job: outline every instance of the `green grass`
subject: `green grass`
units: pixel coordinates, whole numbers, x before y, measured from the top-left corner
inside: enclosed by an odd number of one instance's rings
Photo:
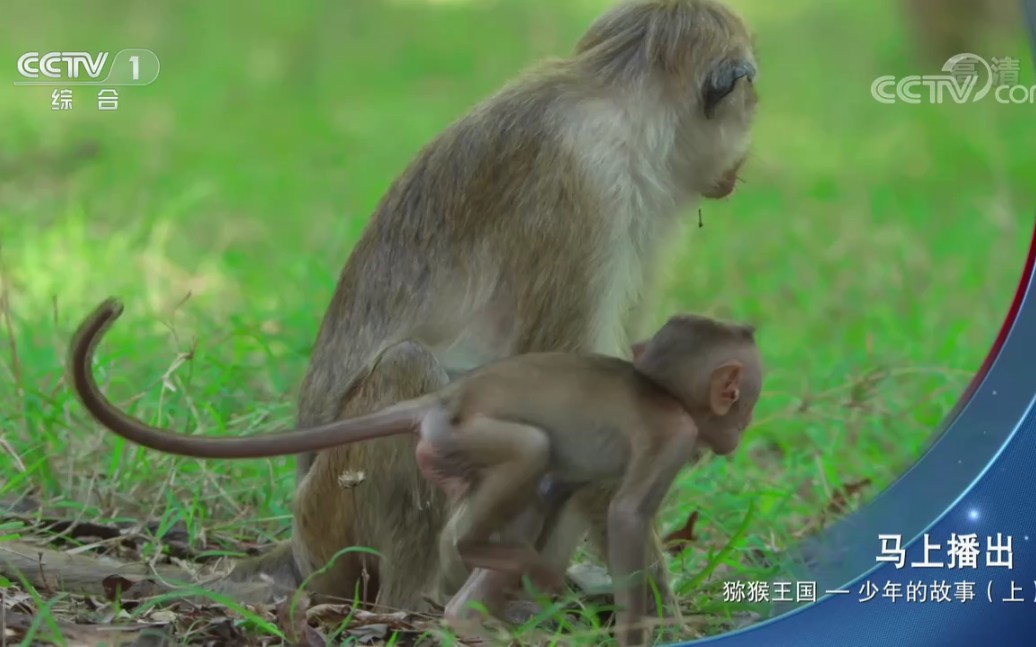
[[[9,324],[0,320],[0,498],[31,492],[51,506],[91,518],[150,518],[184,522],[191,535],[239,536],[263,543],[286,535],[294,476],[289,460],[210,463],[172,458],[124,444],[89,421],[61,380],[65,346],[74,324],[103,297],[119,295],[128,311],[99,350],[97,370],[112,397],[149,421],[200,434],[247,434],[292,421],[295,393],[338,271],[381,193],[419,147],[450,121],[537,57],[566,53],[603,1],[248,3],[177,3],[51,2],[11,4],[0,27],[0,59],[12,64],[24,50],[152,48],[163,62],[160,78],[150,87],[124,89],[118,112],[97,112],[84,89],[71,113],[50,111],[50,88],[8,87],[0,96],[0,260]],[[689,213],[650,325],[679,309],[755,322],[768,370],[766,390],[744,450],[731,460],[713,460],[685,473],[667,501],[662,528],[677,528],[698,509],[697,539],[672,566],[687,605],[720,620],[733,609],[718,598],[724,576],[759,573],[754,556],[774,553],[813,529],[838,488],[870,478],[861,503],[913,463],[984,357],[1014,294],[1033,218],[1036,127],[1030,105],[880,105],[869,96],[876,75],[936,72],[917,63],[891,3],[825,2],[735,1],[758,33],[760,118],[746,182],[730,201],[703,205],[704,228]],[[1020,35],[983,55],[1019,57],[1025,84],[1034,83],[1027,47]]]

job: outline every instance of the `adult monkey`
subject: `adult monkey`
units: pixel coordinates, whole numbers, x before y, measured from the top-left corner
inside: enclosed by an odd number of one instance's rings
[[[619,5],[594,21],[570,57],[545,63],[511,83],[450,126],[422,150],[384,196],[345,265],[323,321],[299,397],[298,426],[307,427],[356,416],[439,389],[454,375],[496,358],[537,351],[591,351],[624,356],[638,326],[661,242],[673,236],[680,212],[701,197],[723,198],[734,189],[755,114],[755,64],[748,30],[734,12],[712,0],[639,0]],[[299,456],[292,539],[266,554],[237,564],[230,581],[254,580],[264,573],[283,586],[296,586],[348,546],[369,546],[383,557],[347,552],[308,583],[313,594],[362,599],[397,608],[421,608],[424,595],[455,591],[468,575],[459,564],[439,565],[436,547],[447,514],[445,497],[421,477],[414,458],[414,439],[398,436]],[[567,529],[545,557],[564,565],[590,526],[601,526],[606,498],[592,492],[575,498],[562,521]],[[663,557],[656,537],[650,556],[664,575]],[[361,482],[343,487],[343,474]],[[600,540],[605,528],[597,527],[591,535]]]

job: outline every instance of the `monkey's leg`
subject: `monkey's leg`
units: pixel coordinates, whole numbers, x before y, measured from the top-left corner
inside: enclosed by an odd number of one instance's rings
[[[540,447],[545,438],[539,430],[481,419],[466,422],[456,429],[451,413],[441,409],[425,413],[416,453],[421,470],[442,489],[446,490],[454,504],[451,519],[442,532],[439,539],[440,570],[438,591],[448,597],[467,583],[471,567],[463,562],[458,552],[459,543],[482,546],[481,531],[462,527],[470,519],[486,519],[483,525],[491,531],[500,530],[506,543],[532,545],[538,536],[543,523],[543,514],[536,505],[530,504],[508,521],[509,512],[535,497],[516,484],[514,503],[510,504],[504,491],[494,483],[495,475],[501,468],[511,474],[512,467],[534,474],[539,473],[547,455]],[[488,516],[479,510],[489,510],[478,499],[488,491],[501,493]],[[486,482],[484,471],[494,475]],[[515,577],[516,584],[521,578],[519,572]]]
[[[477,416],[453,431],[468,458],[482,467],[480,481],[466,497],[466,507],[449,521],[456,542],[484,540],[507,523],[525,512],[527,506],[534,500],[538,485],[548,466],[550,455],[550,440],[543,431],[534,426]]]
[[[535,535],[541,522],[533,517],[520,518],[531,513],[528,507],[535,498],[536,488],[548,465],[550,452],[549,438],[539,429],[526,425],[479,417],[466,422],[458,429],[428,430],[423,436],[434,440],[437,435],[441,443],[455,441],[470,461],[482,466],[480,479],[465,498],[465,502],[452,517],[442,535],[440,549],[443,553],[456,552],[461,544],[486,542],[494,531],[504,530]],[[473,574],[447,607],[447,619],[453,627],[470,628],[478,619],[479,611],[470,607],[468,603],[476,600],[490,608],[491,613],[499,613],[502,602],[502,589],[517,581],[512,574],[494,571],[487,571],[478,577]]]
[[[364,600],[392,608],[421,610],[439,567],[435,545],[446,518],[446,495],[420,475],[415,456],[415,440],[410,434],[351,444],[319,453],[296,493],[295,505],[295,552],[309,573],[322,567],[338,552],[351,547],[367,547],[380,553],[380,559],[364,552],[349,552],[339,555],[333,567],[310,581],[313,592],[351,600],[358,591]],[[340,417],[354,417],[437,390],[447,385],[447,375],[431,353],[418,343],[405,342],[387,350],[342,408]]]
[[[500,532],[501,541],[462,541],[456,544],[456,551],[465,565],[472,570],[471,575],[449,602],[444,613],[445,620],[458,634],[477,636],[490,642],[494,638],[483,626],[478,612],[483,608],[493,618],[507,622],[506,607],[508,600],[521,591],[521,578],[527,574],[535,588],[545,591],[559,590],[564,582],[562,574],[549,569],[532,545],[541,532],[544,515],[536,506],[530,506]]]
[[[506,542],[459,542],[455,549],[464,565],[472,570],[466,582],[449,601],[444,612],[444,617],[451,628],[460,635],[478,636],[487,641],[493,641],[493,636],[482,626],[481,607],[492,618],[506,622],[506,604],[520,589],[522,576],[528,573],[536,589],[547,590],[564,582],[562,578],[537,571],[543,564],[531,543],[535,540],[541,525],[542,515],[531,509],[510,524],[500,533]]]
[[[490,613],[501,620],[510,621],[505,606],[510,598],[532,602],[521,586],[521,578],[527,575],[536,591],[557,593],[563,590],[565,582],[564,564],[560,567],[544,558],[538,549],[545,539],[557,530],[557,522],[566,503],[579,486],[575,484],[557,482],[548,476],[539,483],[540,502],[529,506],[502,530],[498,541],[486,542],[463,542],[455,546],[447,532],[443,534],[443,549],[451,554],[462,553],[458,556],[467,568],[499,571],[497,575],[481,575],[477,580],[469,579],[451,603],[455,609],[463,609],[469,602],[476,601],[484,605]]]
[[[488,541],[460,541],[456,543],[456,549],[463,564],[470,569],[481,568],[510,574],[513,579],[513,588],[517,588],[522,577],[529,577],[534,587],[540,591],[560,592],[564,584],[564,573],[547,562],[534,546],[545,528],[545,522],[550,516],[548,506],[530,505],[499,532],[497,539]]]
[[[559,592],[564,583],[564,577],[560,572],[552,568],[529,543],[511,543],[488,541],[490,542],[469,542],[458,544],[458,551],[465,566],[472,569],[478,568],[502,572],[513,576],[516,580],[527,576],[536,588],[543,591]]]
[[[615,488],[608,486],[587,486],[577,490],[568,502],[551,518],[546,521],[543,533],[537,547],[550,568],[563,570],[567,567],[589,527],[589,537],[596,552],[606,561],[609,553],[608,528],[608,511],[610,503],[615,494]],[[677,628],[682,622],[679,605],[669,585],[668,566],[653,519],[649,524],[649,533],[646,543],[646,553],[644,559],[652,587],[646,608],[653,618],[661,615],[666,625],[659,629],[659,638],[670,642],[678,640]]]
[[[567,555],[570,560],[582,536],[578,531],[589,526],[589,538],[595,552],[606,561],[609,552],[608,513],[609,506],[616,493],[615,488],[610,486],[589,486],[578,491],[564,517],[558,521],[559,529],[541,549],[552,565],[557,566],[562,556]],[[654,519],[649,524],[649,534],[646,545],[645,561],[652,593],[648,601],[648,613],[655,617],[662,616],[667,624],[678,625],[682,621],[678,603],[669,584],[668,565]]]
[[[494,636],[484,625],[484,621],[491,618],[503,619],[503,613],[508,595],[513,591],[518,578],[508,572],[477,568],[471,572],[466,582],[449,601],[443,613],[444,619],[449,627],[461,637],[477,637],[486,642],[493,642]],[[480,606],[484,607],[489,618],[482,618]]]
[[[525,597],[521,585],[522,575],[528,575],[534,588],[546,592],[560,591],[564,585],[564,572],[556,569],[541,556],[534,546],[544,529],[545,519],[549,519],[554,509],[551,503],[562,501],[556,497],[549,497],[543,503],[529,506],[498,533],[499,540],[486,542],[458,541],[451,535],[452,527],[443,532],[440,545],[443,562],[454,561],[473,571],[467,580],[453,589],[457,591],[448,604],[447,616],[455,630],[477,631],[479,624],[470,609],[472,603],[479,603],[492,617],[511,623],[512,617],[508,615],[508,602]],[[528,607],[519,616],[529,614]]]
[[[566,569],[589,527],[589,537],[596,553],[607,562],[609,545],[607,516],[610,502],[615,493],[614,488],[601,486],[589,486],[579,490],[562,510],[554,522],[548,522],[538,547],[545,561],[554,569]],[[661,615],[665,625],[658,630],[658,638],[664,642],[674,642],[678,640],[677,627],[683,623],[678,603],[669,585],[668,567],[659,536],[652,520],[648,525],[649,531],[644,559],[652,587],[647,602],[647,612],[656,619]]]
[[[620,486],[608,508],[607,519],[608,563],[611,574],[617,610],[615,628],[616,641],[620,646],[643,645],[648,605],[646,576],[648,548],[654,536],[651,531],[654,518],[664,498],[679,472],[691,456],[696,439],[693,435],[681,436],[671,439],[651,455],[638,457],[631,462]]]
[[[498,572],[491,577],[482,575],[476,582],[473,575],[454,589],[459,591],[451,600],[452,609],[459,610],[474,601],[482,603],[493,616],[504,619],[506,593],[514,592],[524,599],[520,585],[522,576],[527,574],[536,589],[546,592],[557,592],[564,588],[565,563],[547,560],[539,549],[557,530],[558,520],[565,505],[578,486],[567,483],[557,483],[547,476],[539,484],[540,502],[527,506],[525,510],[503,528],[498,541],[460,541],[456,535],[456,524],[449,524],[442,534],[440,542],[441,560],[445,562],[454,561],[469,569],[478,568]]]

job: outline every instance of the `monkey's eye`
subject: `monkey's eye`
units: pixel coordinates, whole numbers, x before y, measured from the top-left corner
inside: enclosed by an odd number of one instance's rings
[[[732,93],[736,86],[738,80],[745,77],[750,83],[755,79],[756,69],[752,63],[744,61],[725,60],[717,65],[710,74],[703,90],[703,105],[706,118],[712,118],[718,106],[722,100]]]

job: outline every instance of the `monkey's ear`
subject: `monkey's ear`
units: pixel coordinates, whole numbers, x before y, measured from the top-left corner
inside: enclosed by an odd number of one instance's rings
[[[742,374],[743,364],[735,360],[723,364],[713,371],[710,382],[709,403],[713,413],[720,416],[725,415],[739,398],[739,387]]]
[[[720,102],[732,92],[736,86],[737,81],[744,77],[753,82],[756,75],[756,68],[750,61],[726,59],[717,63],[706,79],[702,94],[703,107],[706,118],[712,118]]]
[[[631,347],[632,355],[634,361],[638,360],[643,353],[648,343],[645,339],[645,341],[640,341],[633,343]]]

